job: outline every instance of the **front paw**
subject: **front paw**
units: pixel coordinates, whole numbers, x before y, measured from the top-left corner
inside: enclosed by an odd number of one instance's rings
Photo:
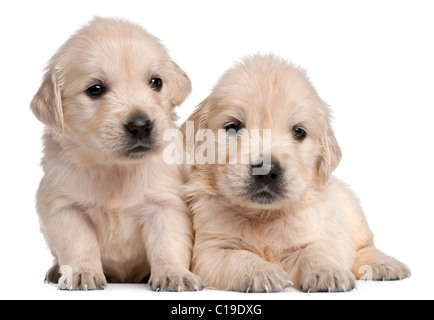
[[[249,267],[245,273],[245,276],[240,285],[237,291],[251,293],[260,293],[279,292],[293,285],[290,279],[289,274],[276,265],[269,263],[265,263],[267,264],[254,266]]]
[[[389,257],[387,260],[375,262],[370,265],[361,266],[359,272],[366,274],[360,279],[362,280],[385,281],[401,280],[411,277],[411,272],[406,265],[399,261],[393,258]]]
[[[204,285],[200,278],[192,273],[186,269],[180,268],[160,268],[160,269],[152,271],[151,276],[149,283],[150,286],[153,291],[167,291],[171,292],[192,291],[200,291],[204,289]]]
[[[302,268],[300,275],[300,290],[304,292],[345,292],[353,290],[355,287],[355,278],[351,272],[337,266],[331,265],[321,265],[317,263],[306,263]]]
[[[105,277],[103,273],[101,272],[92,271],[91,269],[74,269],[69,266],[60,266],[59,270],[60,276],[58,280],[58,288],[61,290],[79,290],[83,291],[98,290],[104,290],[107,286],[107,282]]]

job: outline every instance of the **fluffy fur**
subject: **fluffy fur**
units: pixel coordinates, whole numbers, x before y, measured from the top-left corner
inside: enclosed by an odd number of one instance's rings
[[[272,178],[279,177],[278,191],[269,190],[263,193],[254,194],[256,180],[252,176],[252,166],[258,159],[251,159],[251,164],[195,165],[190,166],[190,176],[186,188],[194,218],[196,237],[193,256],[193,272],[200,276],[207,286],[218,289],[246,292],[262,292],[279,291],[293,284],[304,292],[339,291],[349,291],[355,287],[355,280],[364,275],[366,270],[371,270],[372,280],[389,280],[402,279],[410,276],[410,272],[405,265],[381,252],[374,246],[373,237],[357,199],[345,184],[330,175],[341,161],[341,151],[331,128],[329,107],[322,101],[308,79],[304,71],[277,57],[257,55],[246,59],[227,72],[219,81],[210,95],[198,108],[188,121],[194,121],[196,133],[201,129],[210,129],[216,132],[235,122],[242,128],[236,135],[247,135],[253,129],[272,129],[271,144],[272,160],[280,165],[281,170]],[[306,131],[304,139],[297,138],[299,127]],[[237,139],[228,137],[228,151]],[[239,154],[249,151],[238,145]]]
[[[42,161],[44,176],[37,194],[37,207],[42,231],[55,258],[54,267],[47,273],[47,281],[58,282],[60,266],[71,266],[74,280],[68,289],[77,290],[105,289],[107,282],[140,282],[151,274],[150,283],[153,290],[198,290],[203,287],[201,281],[189,271],[193,244],[191,216],[182,197],[180,188],[185,181],[180,167],[167,165],[162,159],[164,131],[172,127],[173,109],[184,101],[192,89],[189,78],[169,56],[160,41],[137,25],[121,20],[95,18],[67,41],[51,59],[41,86],[30,106],[37,118],[47,126],[44,137],[44,157]],[[152,126],[152,132],[147,139],[133,138],[135,127],[128,129],[127,123],[146,118]],[[100,96],[91,96],[88,89],[96,85],[104,89]],[[162,80],[162,87],[157,87],[152,81],[157,78]]]

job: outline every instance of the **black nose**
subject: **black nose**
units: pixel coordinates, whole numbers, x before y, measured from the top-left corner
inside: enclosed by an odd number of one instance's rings
[[[131,138],[138,139],[140,140],[148,138],[151,134],[153,127],[152,120],[151,122],[148,118],[140,117],[130,119],[127,123],[124,124],[126,131]]]
[[[256,165],[252,165],[252,176],[256,183],[260,185],[264,185],[267,186],[275,184],[280,182],[282,177],[283,171],[281,166],[279,162],[275,161],[268,166],[263,163]]]

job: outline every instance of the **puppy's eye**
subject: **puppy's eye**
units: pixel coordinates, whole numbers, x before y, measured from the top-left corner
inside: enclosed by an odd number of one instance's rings
[[[150,87],[154,90],[158,92],[161,91],[161,90],[163,86],[163,80],[161,78],[155,77],[150,80]]]
[[[227,124],[224,128],[228,133],[232,131],[233,132],[238,133],[243,127],[242,123],[240,122],[235,122]]]
[[[106,88],[102,85],[93,85],[86,90],[87,95],[93,99],[95,99],[99,98],[106,92]]]
[[[295,139],[296,140],[301,142],[306,138],[307,134],[306,130],[304,128],[298,127],[294,127],[293,130],[293,136]]]

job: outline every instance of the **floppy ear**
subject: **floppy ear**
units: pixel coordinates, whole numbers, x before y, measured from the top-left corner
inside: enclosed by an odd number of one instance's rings
[[[171,111],[176,107],[183,103],[190,94],[192,89],[191,82],[189,78],[185,72],[173,61],[169,59],[167,62],[168,74],[167,84],[168,88],[166,91],[166,98],[170,105]]]
[[[39,90],[34,97],[31,103],[31,109],[38,119],[47,126],[59,133],[63,131],[64,126],[63,111],[59,79],[58,73],[55,70],[51,69],[45,74],[43,81]]]
[[[180,128],[183,135],[184,146],[184,150],[188,153],[194,152],[195,146],[195,139],[197,132],[201,129],[207,129],[207,118],[209,110],[210,99],[208,98],[201,102],[192,115],[188,119]],[[193,148],[193,150],[190,149]]]
[[[340,162],[342,157],[342,153],[329,122],[328,119],[322,127],[320,140],[321,146],[321,154],[318,163],[318,175],[320,183],[325,184],[328,180],[331,173],[336,169]]]
[[[210,100],[209,96],[208,98],[201,102],[193,113],[188,119],[182,126],[183,133],[184,133],[185,127],[188,122],[193,123],[194,123],[194,131],[196,134],[198,130],[203,129],[207,129],[207,118],[209,110]]]

